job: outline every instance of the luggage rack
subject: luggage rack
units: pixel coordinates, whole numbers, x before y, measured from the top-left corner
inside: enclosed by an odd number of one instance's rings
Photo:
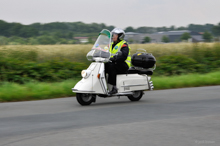
[[[135,68],[137,70],[149,70],[154,71],[156,68],[156,63],[153,68],[145,68],[134,66],[132,67]]]
[[[136,53],[144,53],[152,55],[152,53],[146,53],[148,52],[144,49],[137,49]],[[139,50],[140,50],[140,51],[139,52]]]
[[[129,68],[129,70],[127,72],[127,74],[142,74],[153,75],[153,70],[152,69],[148,69],[140,68],[133,67]]]
[[[145,68],[137,66],[136,66],[132,64],[133,66],[133,67],[129,69],[133,69],[141,71],[152,71],[153,72],[156,68],[156,62],[152,68]],[[139,53],[143,53],[148,54],[153,56],[152,53],[146,53],[148,52],[144,49],[140,49],[142,48],[138,49],[137,49],[135,54]]]

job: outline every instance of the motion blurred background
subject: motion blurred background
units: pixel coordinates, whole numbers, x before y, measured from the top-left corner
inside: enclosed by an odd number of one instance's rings
[[[86,0],[77,1],[75,0],[58,0],[54,1],[50,0],[0,0],[0,96],[0,102],[7,101],[32,100],[68,96],[72,96],[71,89],[80,78],[80,74],[81,70],[86,68],[90,65],[85,56],[92,46],[102,28],[111,30],[117,26],[125,30],[126,34],[125,40],[130,44],[132,53],[135,53],[137,49],[141,48],[154,55],[157,60],[157,67],[153,76],[160,80],[166,77],[193,75],[196,77],[207,74],[210,82],[190,83],[184,84],[184,80],[172,86],[164,85],[160,88],[158,82],[154,89],[210,85],[216,85],[220,84],[219,80],[211,74],[206,73],[219,73],[220,59],[220,20],[219,20],[220,8],[219,10],[220,0],[177,0],[113,0],[109,1],[97,0],[90,1]],[[52,87],[57,83],[62,83],[62,91],[55,93]],[[38,84],[39,91],[33,91],[33,85],[25,86],[31,83]],[[15,94],[8,94],[12,86],[16,90]],[[41,82],[49,85],[47,87],[42,86]],[[69,80],[68,84],[64,83]]]

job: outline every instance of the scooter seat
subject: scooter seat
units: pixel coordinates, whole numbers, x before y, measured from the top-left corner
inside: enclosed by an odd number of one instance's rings
[[[153,71],[151,70],[144,69],[142,70],[138,70],[134,68],[130,68],[127,72],[127,74],[140,74],[153,75]]]
[[[138,74],[139,72],[139,71],[133,68],[129,68],[127,72],[129,74]]]
[[[153,75],[153,71],[149,70],[140,70],[138,74],[144,74],[149,75]]]

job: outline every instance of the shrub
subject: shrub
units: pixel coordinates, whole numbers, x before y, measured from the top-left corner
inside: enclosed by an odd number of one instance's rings
[[[31,81],[52,82],[56,81],[60,81],[71,78],[78,77],[80,74],[81,70],[86,68],[86,64],[72,62],[65,60],[53,60],[47,61],[42,63],[32,62],[25,60],[10,59],[10,60],[6,58],[7,59],[1,59],[0,62],[0,81],[7,81],[12,82],[23,83]]]
[[[0,81],[9,81],[13,82],[22,83],[33,81],[49,82],[60,81],[67,79],[76,77],[80,75],[81,70],[87,68],[91,62],[87,61],[86,56],[87,52],[92,48],[92,45],[42,45],[36,46],[29,45],[13,46],[8,45],[6,46],[0,46]],[[193,45],[189,43],[181,43],[177,44],[138,44],[130,45],[132,53],[131,54],[135,53],[136,49],[141,48],[145,49],[156,57],[157,61],[157,68],[154,75],[169,75],[176,75],[192,73],[205,73],[213,71],[218,70],[220,65],[220,43],[200,43]]]
[[[196,71],[196,66],[197,62],[193,59],[186,56],[181,55],[178,55],[174,56],[165,56],[158,58],[157,67],[157,71],[156,69],[157,74],[164,75],[177,75],[191,73]]]

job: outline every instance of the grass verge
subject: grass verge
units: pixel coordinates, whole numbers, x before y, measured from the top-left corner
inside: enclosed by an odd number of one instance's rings
[[[177,76],[172,76],[156,77],[152,77],[153,82],[156,90],[163,89],[177,88],[190,87],[208,86],[211,85],[220,85],[220,71],[215,71],[217,72],[213,72],[205,74],[192,74]]]
[[[0,88],[0,102],[22,101],[48,99],[62,97],[74,96],[75,94],[76,93],[72,93],[71,88],[80,80],[78,79],[71,79],[61,82],[52,83],[32,82],[20,85],[21,84],[7,82],[1,83]],[[205,74],[193,74],[177,76],[161,77],[152,77],[153,83],[154,81],[155,90],[164,89],[176,88],[189,87],[194,87],[212,85],[220,85],[220,71],[216,71],[218,72],[214,72]]]
[[[80,80],[78,79],[70,79],[62,82],[49,83],[39,82],[32,82],[24,84],[19,84],[15,83],[5,82],[0,85],[0,102],[6,102],[19,101],[23,101],[38,100],[55,98],[62,97],[74,96],[76,94],[72,92],[71,88],[73,88],[75,84]]]

